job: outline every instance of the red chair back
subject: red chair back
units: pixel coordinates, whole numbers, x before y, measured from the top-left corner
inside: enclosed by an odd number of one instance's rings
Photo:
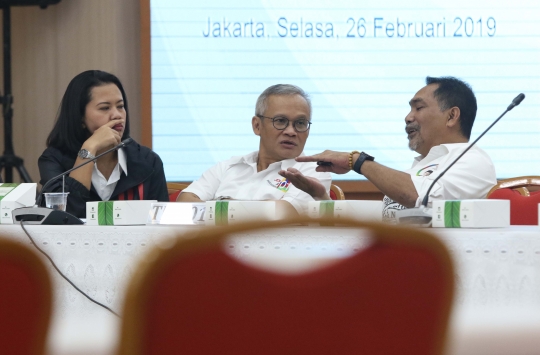
[[[124,313],[120,354],[264,354],[416,354],[441,354],[452,297],[453,275],[449,255],[440,242],[426,232],[388,226],[350,222],[349,226],[367,228],[373,232],[374,242],[368,249],[323,269],[295,276],[278,274],[246,266],[224,252],[222,244],[228,233],[245,233],[256,228],[269,226],[263,222],[241,227],[224,227],[195,233],[179,240],[171,249],[155,251],[139,269],[129,287]]]
[[[180,183],[168,182],[167,185],[169,197],[169,201],[172,202],[176,202],[178,197],[182,191],[184,189],[189,185],[184,183]]]
[[[529,196],[525,195],[514,189],[508,188],[501,188],[493,191],[488,197],[490,199],[503,199],[510,200],[510,225],[538,225],[538,205],[540,202],[540,191],[536,191],[528,193]]]
[[[45,344],[51,309],[51,288],[49,276],[41,259],[31,250],[13,241],[0,237],[0,353],[12,355],[30,355],[43,354],[45,350]]]
[[[345,196],[343,191],[338,185],[332,184],[331,184],[329,193],[329,197],[333,200],[345,200]]]

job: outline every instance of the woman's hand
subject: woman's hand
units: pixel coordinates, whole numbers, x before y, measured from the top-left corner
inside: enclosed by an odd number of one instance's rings
[[[83,145],[83,148],[87,149],[90,152],[95,155],[99,152],[104,150],[107,148],[112,147],[120,143],[122,138],[120,132],[112,128],[119,123],[126,124],[118,120],[112,120],[95,130],[91,137],[88,138]]]

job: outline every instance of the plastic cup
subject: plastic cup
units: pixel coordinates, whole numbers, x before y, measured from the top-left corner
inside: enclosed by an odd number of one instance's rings
[[[66,211],[67,199],[69,192],[58,192],[56,193],[44,193],[45,197],[45,199],[46,207],[55,210]]]

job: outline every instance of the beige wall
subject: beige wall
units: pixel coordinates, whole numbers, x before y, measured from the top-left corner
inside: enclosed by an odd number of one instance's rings
[[[11,11],[12,33],[12,75],[14,103],[13,132],[15,153],[25,161],[25,166],[35,183],[39,181],[37,161],[45,147],[45,140],[52,127],[61,98],[68,83],[76,74],[89,69],[100,69],[116,74],[122,82],[129,100],[132,137],[139,141],[141,136],[140,97],[140,8],[138,0],[62,0],[60,3],[43,10],[38,7],[13,7]],[[4,152],[3,122],[0,129],[0,151]],[[0,69],[0,88],[3,95],[3,74]],[[19,181],[19,175],[15,170],[14,175],[15,182]]]

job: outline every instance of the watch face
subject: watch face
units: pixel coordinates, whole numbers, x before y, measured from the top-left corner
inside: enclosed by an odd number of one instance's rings
[[[84,158],[88,158],[89,152],[85,149],[81,149],[78,154],[80,156],[78,157]]]

